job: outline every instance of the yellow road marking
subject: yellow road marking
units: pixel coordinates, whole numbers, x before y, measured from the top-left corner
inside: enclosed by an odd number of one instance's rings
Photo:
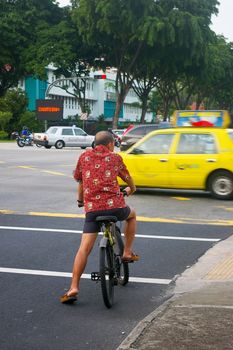
[[[40,170],[40,172],[47,173],[53,175],[64,176],[68,176],[66,174],[59,172],[52,171],[46,170]]]
[[[233,220],[216,220],[206,219],[184,218],[176,218],[172,219],[172,218],[151,217],[137,216],[137,221],[140,222],[154,222],[163,223],[186,224],[195,224],[204,225],[209,224],[207,225],[224,226],[233,226]],[[40,212],[33,212],[35,211],[27,212],[23,212],[4,209],[0,209],[0,214],[9,214],[22,215],[39,216],[50,217],[73,218],[81,218],[81,219],[85,218],[85,214],[63,213]]]
[[[16,167],[26,169],[35,170],[39,170],[35,168],[36,167],[28,166],[18,166]]]
[[[159,217],[155,218],[149,217],[137,216],[137,221],[148,222],[158,222],[175,223],[184,223],[184,221],[182,220],[171,219],[163,218],[157,218]]]
[[[54,171],[39,169],[32,166],[16,166],[19,168],[34,170],[37,170],[38,172],[47,173],[53,175],[59,176],[63,176],[71,178],[73,177],[71,175],[67,175],[63,173]]]
[[[10,210],[6,210],[2,209],[2,211],[0,208],[0,214],[11,214],[16,213],[14,211]]]
[[[184,200],[182,201],[192,200],[190,198],[182,197],[170,197],[177,200]]]
[[[229,220],[207,219],[203,219],[187,218],[179,218],[182,220],[191,222],[199,224],[217,225],[233,226],[233,220]]]
[[[233,208],[232,207],[218,206],[214,206],[217,208],[225,210],[233,211]]]
[[[61,213],[56,213],[40,212],[30,212],[27,214],[34,216],[39,216],[56,217],[73,218],[85,218],[85,215],[83,214],[77,214]]]

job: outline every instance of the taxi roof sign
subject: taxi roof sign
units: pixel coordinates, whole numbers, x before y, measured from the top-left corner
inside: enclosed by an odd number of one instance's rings
[[[193,111],[189,110],[177,110],[173,113],[172,118],[172,122],[173,126],[177,127],[188,126],[192,127],[193,126],[198,126],[221,127],[226,128],[230,126],[231,122],[231,118],[229,112],[225,110],[197,110]]]

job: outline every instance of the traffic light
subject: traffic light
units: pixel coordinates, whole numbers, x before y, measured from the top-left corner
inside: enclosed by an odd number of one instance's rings
[[[106,79],[106,74],[96,74],[98,75],[94,75],[94,79]]]

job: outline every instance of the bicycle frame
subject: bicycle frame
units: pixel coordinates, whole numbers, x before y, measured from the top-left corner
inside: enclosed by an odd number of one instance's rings
[[[103,237],[100,242],[100,247],[106,247],[108,240],[110,245],[110,246],[114,247],[115,241],[113,234],[111,230],[113,227],[115,232],[115,223],[109,222],[111,223],[103,223],[102,226],[104,228],[103,231]]]
[[[100,268],[99,272],[91,272],[91,279],[96,282],[100,281],[101,283],[102,295],[104,300],[105,306],[109,308],[112,307],[114,298],[114,286],[119,284],[123,286],[128,283],[129,276],[128,263],[123,263],[122,265],[121,257],[123,253],[124,246],[120,234],[120,229],[116,225],[117,218],[113,216],[109,216],[101,217],[101,216],[96,219],[101,225],[103,236],[100,241],[99,245],[100,253]]]

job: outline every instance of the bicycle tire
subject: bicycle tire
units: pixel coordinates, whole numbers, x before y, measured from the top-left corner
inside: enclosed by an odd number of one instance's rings
[[[128,263],[124,262],[122,262],[121,258],[123,254],[124,248],[124,244],[121,236],[121,232],[119,228],[119,227],[116,226],[115,231],[115,235],[116,241],[114,247],[115,264],[116,268],[117,274],[118,283],[123,286],[127,284],[129,280],[129,268]]]
[[[101,285],[102,294],[104,303],[107,308],[111,308],[113,304],[114,298],[114,278],[113,257],[113,251],[111,247],[110,247],[108,243],[106,247],[101,247],[100,250],[100,254],[99,269]]]

